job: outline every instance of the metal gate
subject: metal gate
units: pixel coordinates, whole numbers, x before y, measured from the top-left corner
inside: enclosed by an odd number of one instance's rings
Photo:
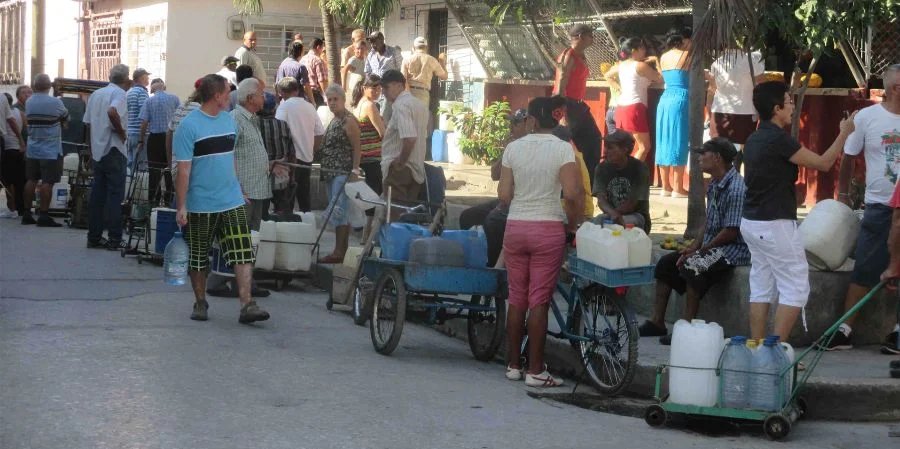
[[[112,67],[121,62],[121,12],[111,14],[99,15],[91,17],[90,34],[90,46],[89,79],[103,81],[108,80],[109,72]]]

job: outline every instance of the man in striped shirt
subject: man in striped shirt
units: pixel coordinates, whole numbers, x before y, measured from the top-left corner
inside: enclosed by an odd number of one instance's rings
[[[145,69],[139,68],[133,72],[132,80],[133,84],[126,94],[127,121],[126,122],[128,157],[129,165],[136,169],[138,161],[147,161],[146,152],[140,151],[143,143],[145,136],[141,134],[141,124],[140,113],[141,109],[149,97],[147,86],[149,86],[149,77],[150,73]]]
[[[49,94],[52,85],[49,76],[45,74],[39,74],[35,77],[32,88],[35,94],[26,102],[26,116],[29,132],[27,144],[26,163],[27,181],[24,192],[24,202],[26,209],[22,217],[22,225],[35,224],[42,227],[57,227],[62,226],[48,215],[52,186],[60,180],[60,172],[59,161],[62,156],[61,125],[68,121],[69,115],[61,100]],[[37,221],[33,218],[29,206],[33,200],[37,180],[41,180],[40,201],[40,215]]]
[[[425,170],[424,166],[429,115],[426,105],[414,97],[406,88],[406,79],[399,70],[388,70],[381,78],[383,92],[388,101],[393,102],[393,113],[387,125],[382,145],[382,169],[385,191],[388,187],[392,188],[392,198],[401,201],[417,201],[422,185],[425,181]]]
[[[169,166],[170,159],[166,150],[166,134],[168,126],[180,104],[180,100],[174,95],[166,92],[166,86],[162,79],[155,79],[151,84],[151,88],[155,93],[144,104],[140,111],[139,116],[141,121],[140,136],[146,136],[147,144],[139,143],[138,151],[146,151],[148,163],[148,168],[152,168],[149,174],[149,191],[151,200],[155,205],[158,200],[160,176],[163,170]],[[171,202],[173,187],[171,173],[165,171],[164,178],[166,193],[165,205]]]

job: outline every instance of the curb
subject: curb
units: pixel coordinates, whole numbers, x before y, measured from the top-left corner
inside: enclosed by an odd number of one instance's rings
[[[802,394],[808,405],[807,417],[811,419],[861,422],[872,421],[897,422],[900,418],[900,382],[887,379],[856,380],[851,379],[815,378],[808,381]],[[583,369],[579,357],[567,341],[550,337],[546,342],[545,361],[552,367],[554,372],[573,380],[580,375]],[[639,358],[634,378],[627,391],[639,397],[652,398],[655,389],[656,365],[644,362]],[[466,320],[449,320],[443,325],[430,326],[445,335],[467,342]],[[313,275],[311,281],[318,287],[328,292],[331,290],[331,267],[315,264],[312,269]],[[495,360],[501,363],[505,358],[505,351],[502,346]],[[665,396],[668,386],[664,378],[662,389]],[[885,357],[884,370],[888,369],[889,357]],[[499,377],[502,373],[502,367],[498,366],[497,371]],[[591,387],[586,383],[582,383],[579,388]]]

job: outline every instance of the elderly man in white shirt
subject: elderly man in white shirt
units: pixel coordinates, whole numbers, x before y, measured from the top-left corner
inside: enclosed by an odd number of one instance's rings
[[[252,67],[253,71],[253,76],[263,81],[268,81],[264,63],[256,51],[257,41],[256,35],[254,31],[247,31],[243,37],[243,45],[236,51],[234,56],[239,60],[239,65],[248,65]]]
[[[429,115],[426,105],[414,97],[406,88],[406,79],[399,70],[387,70],[381,78],[383,92],[388,101],[393,102],[393,112],[387,125],[382,144],[382,171],[384,178],[384,186],[392,188],[392,198],[401,201],[416,201],[425,180],[425,171],[424,166]]]
[[[311,166],[315,149],[320,147],[325,130],[324,126],[316,111],[315,107],[299,95],[300,91],[300,84],[294,77],[284,77],[276,85],[284,100],[276,111],[276,119],[286,122],[290,129],[294,147],[296,160],[298,164]],[[296,168],[294,174],[294,178],[296,185],[296,198],[300,212],[307,212],[311,210],[310,195],[310,170],[306,168]]]

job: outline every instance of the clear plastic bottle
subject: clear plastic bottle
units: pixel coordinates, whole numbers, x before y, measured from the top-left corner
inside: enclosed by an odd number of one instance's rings
[[[722,364],[722,406],[729,408],[746,408],[749,402],[750,378],[750,371],[753,354],[746,344],[746,337],[736,336],[731,338],[725,349]]]
[[[186,285],[188,276],[188,262],[189,254],[187,245],[183,238],[181,230],[175,232],[171,240],[166,246],[164,253],[164,267],[163,267],[165,283],[169,285]]]
[[[778,409],[777,402],[779,381],[778,377],[780,373],[781,364],[779,359],[775,341],[767,338],[753,355],[751,364],[750,389],[750,408],[767,411],[774,411]]]
[[[793,381],[792,376],[792,370],[788,369],[791,365],[793,361],[788,355],[785,348],[781,342],[779,336],[769,336],[766,340],[771,340],[774,344],[776,349],[775,353],[779,366],[779,373],[784,373],[776,382],[776,390],[780,387],[781,394],[775,398],[778,401],[779,407],[783,407],[786,401],[791,395]]]

